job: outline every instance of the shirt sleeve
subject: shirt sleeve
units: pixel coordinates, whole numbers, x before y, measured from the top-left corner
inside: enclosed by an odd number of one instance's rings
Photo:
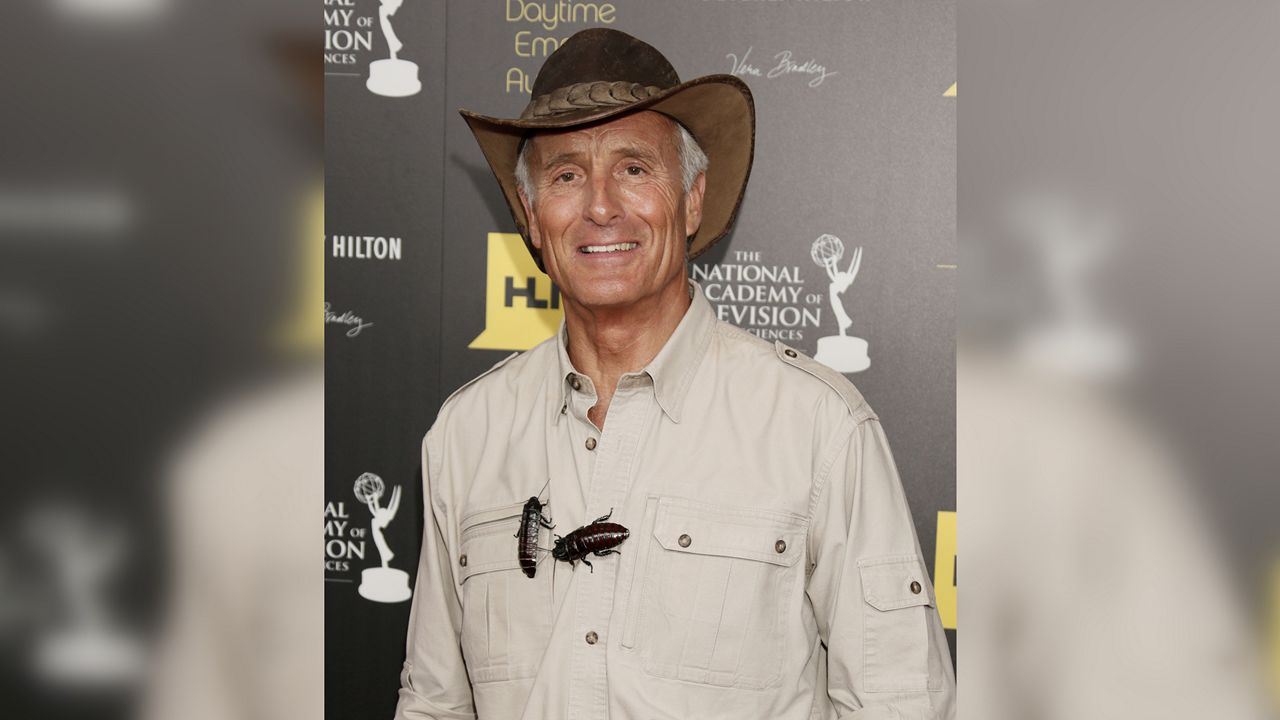
[[[950,720],[955,715],[955,681],[946,639],[937,610],[932,584],[919,547],[912,518],[888,444],[878,420],[873,416],[858,420],[851,417],[818,470],[809,540],[810,575],[806,587],[821,637],[827,648],[828,697],[838,717],[868,720],[911,717]]]
[[[434,498],[432,484],[440,481],[440,449],[430,431],[423,442],[422,463],[424,482],[425,513],[422,545],[407,634],[406,657],[403,667],[395,720],[472,720],[476,717],[471,689],[460,647],[461,619],[461,604],[445,538],[445,530],[448,526]]]

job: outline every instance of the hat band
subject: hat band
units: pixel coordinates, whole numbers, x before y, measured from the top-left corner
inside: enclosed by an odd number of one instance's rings
[[[662,91],[662,88],[624,81],[596,81],[587,83],[577,83],[562,87],[533,99],[521,114],[521,120],[545,117],[578,110],[621,106],[636,103]]]

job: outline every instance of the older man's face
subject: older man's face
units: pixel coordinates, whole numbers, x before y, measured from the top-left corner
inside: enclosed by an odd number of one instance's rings
[[[536,194],[532,206],[524,199],[531,240],[540,251],[545,269],[567,299],[588,308],[617,308],[684,293],[686,238],[696,231],[701,221],[704,178],[700,176],[689,193],[684,193],[674,122],[664,116],[648,110],[580,130],[535,136],[529,159],[530,180]]]

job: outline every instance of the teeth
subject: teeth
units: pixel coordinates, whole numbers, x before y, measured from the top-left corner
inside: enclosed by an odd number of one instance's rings
[[[638,246],[638,243],[632,242],[626,242],[603,246],[587,246],[582,248],[582,252],[589,253],[602,253],[631,250]]]

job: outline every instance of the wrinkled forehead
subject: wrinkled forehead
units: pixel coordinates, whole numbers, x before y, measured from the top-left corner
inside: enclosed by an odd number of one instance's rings
[[[573,151],[588,151],[594,149],[608,150],[633,146],[648,147],[661,154],[676,150],[676,122],[662,113],[646,110],[587,125],[566,129],[534,132],[525,137],[518,152],[522,152],[527,144],[531,151],[540,155]]]

